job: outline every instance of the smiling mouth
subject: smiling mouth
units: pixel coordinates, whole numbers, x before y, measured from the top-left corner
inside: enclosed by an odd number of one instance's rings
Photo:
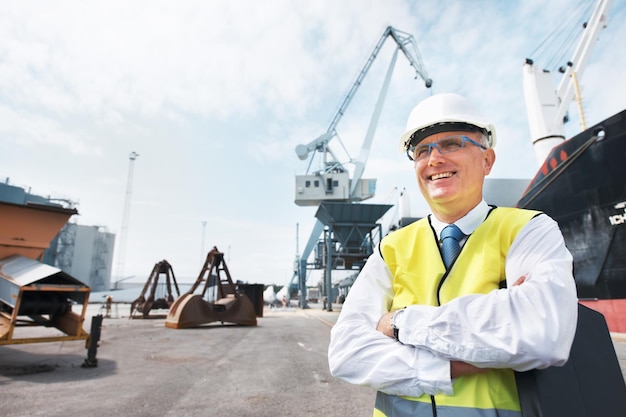
[[[432,181],[444,178],[449,178],[453,176],[454,174],[454,172],[445,172],[436,174],[430,176],[430,180],[432,180]]]

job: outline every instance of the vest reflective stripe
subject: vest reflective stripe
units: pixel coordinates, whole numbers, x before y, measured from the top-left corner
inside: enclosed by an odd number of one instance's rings
[[[376,398],[375,409],[372,417],[432,416],[432,406],[430,402],[413,401],[398,397],[378,392]],[[453,417],[457,416],[470,417],[520,417],[521,413],[516,411],[489,409],[443,406],[437,406],[437,417]]]
[[[391,310],[400,309],[412,304],[441,305],[463,294],[485,294],[499,287],[505,276],[505,263],[506,255],[516,235],[538,212],[511,208],[495,208],[467,240],[452,269],[446,274],[435,234],[426,217],[385,237],[381,243],[381,253],[394,278],[393,283],[394,295]],[[451,396],[439,394],[435,396],[437,408],[441,407],[449,411],[458,410],[458,413],[446,414],[464,416],[473,409],[499,411],[509,410],[519,417],[519,401],[513,372],[507,368],[455,379],[453,387],[455,394]],[[423,403],[431,407],[429,394],[418,398],[407,398],[403,401]],[[393,413],[385,415],[406,415]]]

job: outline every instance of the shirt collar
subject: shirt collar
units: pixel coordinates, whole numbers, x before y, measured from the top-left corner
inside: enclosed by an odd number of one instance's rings
[[[485,219],[487,216],[489,211],[489,207],[483,199],[480,203],[471,210],[463,217],[453,224],[457,225],[466,236],[470,235]],[[436,233],[439,240],[441,232],[448,224],[440,221],[434,216],[431,213],[429,216],[430,222]]]

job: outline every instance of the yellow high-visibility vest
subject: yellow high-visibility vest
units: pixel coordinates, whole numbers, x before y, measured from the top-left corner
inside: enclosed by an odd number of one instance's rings
[[[391,311],[415,304],[436,306],[442,305],[459,296],[469,294],[485,294],[499,288],[505,279],[505,259],[511,245],[519,231],[539,212],[513,208],[494,208],[484,222],[469,236],[451,270],[447,275],[435,233],[426,217],[390,234],[381,241],[380,247],[382,256],[392,275],[394,295]],[[464,416],[471,410],[471,416],[492,416],[495,409],[501,415],[519,416],[520,408],[514,374],[511,369],[493,369],[485,373],[456,378],[453,384],[454,395],[437,394],[433,398],[426,394],[419,397],[397,397],[378,393],[374,416],[397,415],[412,415],[425,407],[430,410],[433,400],[437,407],[445,407],[450,412],[458,408],[458,413],[446,414]]]

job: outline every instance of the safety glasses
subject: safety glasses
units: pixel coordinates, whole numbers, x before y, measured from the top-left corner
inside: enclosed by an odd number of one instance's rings
[[[439,153],[444,154],[455,152],[465,147],[465,143],[468,142],[483,149],[487,149],[485,146],[466,136],[458,135],[446,137],[429,144],[419,144],[411,146],[407,149],[407,155],[410,160],[417,161],[424,159],[430,156],[433,148],[437,149]]]

